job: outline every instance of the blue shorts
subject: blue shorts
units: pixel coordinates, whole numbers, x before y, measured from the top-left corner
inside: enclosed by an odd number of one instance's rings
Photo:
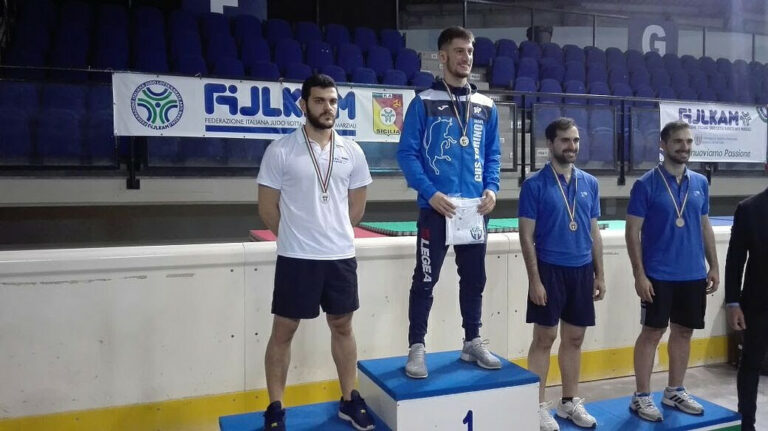
[[[707,279],[684,281],[667,281],[657,280],[649,277],[655,294],[652,303],[641,301],[641,324],[653,328],[666,328],[670,322],[692,329],[703,329],[706,306],[706,293]]]
[[[272,314],[293,319],[309,319],[318,317],[320,306],[326,314],[337,315],[351,313],[359,308],[357,277],[356,271],[357,267],[356,258],[352,258],[336,260],[317,260],[293,258],[278,255],[276,263],[272,308]]]
[[[526,319],[527,323],[534,323],[544,326],[556,326],[560,319],[572,325],[584,327],[595,325],[595,312],[593,295],[594,283],[594,268],[592,262],[578,267],[569,267],[550,264],[539,260],[538,267],[540,278],[547,295],[547,304],[543,306],[536,305],[528,297],[528,302]]]

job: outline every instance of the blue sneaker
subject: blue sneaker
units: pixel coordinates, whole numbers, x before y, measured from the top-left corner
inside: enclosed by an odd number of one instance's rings
[[[368,412],[368,408],[363,398],[362,398],[357,390],[353,390],[351,393],[351,401],[346,401],[341,397],[338,415],[341,419],[349,422],[357,430],[362,431],[366,431],[375,429],[375,425],[372,416]]]
[[[285,431],[285,409],[283,409],[280,401],[273,401],[267,408],[264,414],[264,431]]]

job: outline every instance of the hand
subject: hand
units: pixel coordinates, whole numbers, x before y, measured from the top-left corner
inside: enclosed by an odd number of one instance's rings
[[[606,290],[604,278],[600,277],[595,277],[593,285],[593,297],[594,301],[599,301],[603,299],[605,295]]]
[[[452,203],[449,197],[442,193],[438,191],[429,199],[429,203],[431,207],[444,216],[448,218],[452,218],[456,211],[455,210],[456,206]]]
[[[641,298],[642,301],[649,303],[653,303],[653,296],[655,296],[655,292],[649,279],[643,274],[635,277],[635,287],[637,295]]]
[[[486,188],[486,190],[484,190],[481,202],[477,207],[478,213],[482,215],[486,215],[490,213],[495,208],[496,200],[496,193]]]
[[[746,329],[746,325],[744,315],[742,309],[737,305],[735,306],[726,306],[727,320],[729,325],[732,329],[737,331]]]
[[[529,297],[534,304],[541,306],[546,306],[547,300],[547,294],[545,289],[543,285],[539,279],[535,282],[529,283]]]
[[[719,284],[719,272],[717,268],[710,268],[709,272],[708,270],[706,281],[707,280],[706,294],[710,294],[716,292],[718,288]]]

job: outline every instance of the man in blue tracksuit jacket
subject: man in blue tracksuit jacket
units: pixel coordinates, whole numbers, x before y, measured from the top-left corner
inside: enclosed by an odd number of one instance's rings
[[[497,108],[491,99],[476,92],[476,88],[466,82],[471,70],[474,39],[472,33],[460,27],[451,27],[442,32],[438,40],[439,53],[444,72],[444,79],[436,81],[431,88],[419,93],[410,104],[405,118],[397,155],[399,164],[409,186],[417,190],[419,209],[416,262],[410,293],[409,308],[409,355],[405,370],[408,376],[414,378],[426,378],[428,373],[424,358],[428,316],[433,302],[432,290],[437,281],[447,249],[445,244],[446,218],[455,215],[455,207],[449,197],[482,198],[477,212],[485,216],[494,209],[499,188],[500,158]],[[488,369],[498,369],[501,365],[499,360],[489,352],[479,335],[481,323],[482,295],[486,281],[485,266],[486,243],[454,246],[460,281],[460,306],[465,334],[461,358]]]

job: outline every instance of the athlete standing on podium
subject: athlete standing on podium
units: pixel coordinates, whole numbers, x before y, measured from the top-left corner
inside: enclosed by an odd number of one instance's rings
[[[664,418],[651,397],[650,380],[656,349],[669,324],[671,330],[668,343],[669,361],[668,385],[661,400],[664,404],[694,415],[703,414],[703,408],[686,390],[682,383],[687,367],[693,330],[703,328],[707,294],[715,292],[720,281],[714,234],[708,217],[709,205],[708,183],[704,176],[686,169],[694,139],[688,124],[679,120],[665,124],[660,133],[664,161],[638,179],[632,187],[627,213],[625,237],[634,275],[636,291],[641,300],[641,319],[642,329],[634,347],[634,366],[637,386],[629,408],[644,420],[661,422]]]
[[[409,355],[404,372],[411,378],[427,378],[428,372],[425,357],[425,339],[429,314],[433,301],[433,288],[437,282],[446,252],[446,219],[455,215],[455,206],[449,197],[482,198],[477,210],[484,217],[494,209],[499,188],[500,158],[497,108],[491,99],[478,93],[468,81],[473,61],[473,34],[462,27],[451,27],[442,31],[438,39],[439,56],[443,66],[444,78],[435,82],[432,87],[418,94],[410,104],[406,114],[397,154],[398,161],[409,186],[417,191],[420,210],[418,222],[416,266],[413,274],[409,303]],[[476,244],[454,245],[459,277],[459,296],[464,338],[461,360],[474,362],[485,369],[499,369],[502,363],[489,352],[479,333],[482,310],[482,295],[486,282],[485,265],[486,241]]]
[[[597,178],[573,166],[578,154],[580,137],[575,122],[569,118],[559,118],[548,125],[545,132],[551,157],[550,161],[525,181],[520,191],[519,208],[520,240],[529,282],[526,322],[534,324],[533,337],[528,356],[528,369],[540,377],[539,398],[540,431],[556,431],[560,428],[549,412],[549,404],[545,400],[545,389],[549,368],[551,348],[560,330],[559,364],[562,377],[562,399],[557,405],[557,414],[581,427],[593,427],[597,425],[595,418],[588,413],[583,405],[583,399],[577,398],[582,345],[587,327],[595,325],[594,301],[603,299],[605,292],[601,237],[597,221],[601,211]]]
[[[365,156],[358,144],[337,134],[333,129],[338,107],[338,91],[333,79],[325,75],[313,75],[303,83],[300,106],[306,117],[306,124],[291,134],[271,143],[265,152],[258,177],[259,189],[258,203],[259,213],[266,226],[277,236],[277,256],[272,306],[273,325],[265,356],[265,371],[270,403],[265,413],[264,428],[271,431],[285,430],[285,413],[282,402],[291,356],[291,342],[301,320],[316,318],[322,306],[331,332],[331,351],[337,370],[342,393],[338,415],[358,430],[373,430],[374,424],[365,403],[354,388],[357,360],[356,343],[352,328],[352,314],[359,306],[353,227],[362,219],[366,202],[366,186],[372,182]]]

